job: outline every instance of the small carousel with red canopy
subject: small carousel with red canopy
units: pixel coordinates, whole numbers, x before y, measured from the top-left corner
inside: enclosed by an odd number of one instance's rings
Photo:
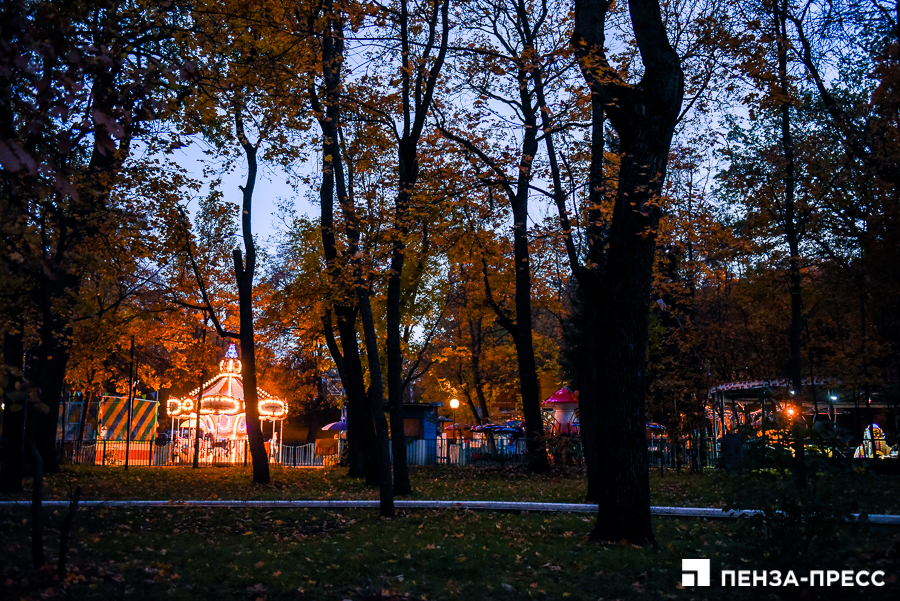
[[[235,344],[230,344],[219,366],[220,370],[217,375],[203,384],[202,389],[196,388],[183,398],[170,398],[167,403],[167,414],[171,418],[176,455],[185,462],[191,461],[192,447],[189,440],[195,435],[198,416],[201,433],[201,458],[207,460],[237,462],[243,461],[246,450],[247,430],[243,382],[241,376],[241,364]],[[271,434],[271,439],[267,444],[270,457],[277,454],[280,445],[284,419],[287,414],[287,402],[257,387],[258,401],[258,410],[264,435]]]
[[[578,393],[567,386],[557,391],[542,403],[544,411],[544,426],[546,431],[552,434],[579,434]]]

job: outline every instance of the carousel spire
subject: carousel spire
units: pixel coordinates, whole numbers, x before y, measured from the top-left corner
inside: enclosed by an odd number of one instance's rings
[[[242,365],[238,357],[237,349],[235,343],[231,343],[226,351],[224,359],[219,363],[220,372],[224,374],[240,374]]]

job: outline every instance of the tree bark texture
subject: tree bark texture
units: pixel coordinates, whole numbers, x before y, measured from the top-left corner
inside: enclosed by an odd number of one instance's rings
[[[366,348],[366,353],[370,377],[369,398],[376,436],[376,453],[379,481],[379,512],[382,517],[392,517],[394,513],[390,435],[388,423],[385,413],[384,389],[378,349],[378,341],[367,290],[360,285],[357,289]]]
[[[596,362],[600,354],[601,345],[600,330],[604,317],[593,307],[587,307],[584,290],[579,288],[576,292],[577,298],[577,308],[574,321],[570,326],[572,332],[569,336],[569,345],[574,347],[575,367],[579,392],[579,410],[580,426],[579,430],[585,463],[587,486],[584,502],[599,503],[601,492],[604,484],[601,480],[601,466],[598,446],[599,410],[595,398],[589,396],[585,391],[598,390],[598,374]]]
[[[4,220],[13,224],[19,218],[40,232],[39,249],[19,232],[7,239],[27,258],[19,273],[30,280],[35,293],[31,300],[39,327],[39,340],[29,372],[41,376],[33,381],[39,387],[44,410],[35,416],[34,444],[43,458],[47,473],[59,471],[55,442],[71,333],[70,320],[76,309],[86,265],[82,254],[90,254],[89,245],[102,241],[114,231],[122,215],[110,203],[110,193],[130,152],[131,141],[142,125],[160,116],[149,101],[168,74],[166,59],[138,66],[129,59],[148,50],[153,55],[169,32],[158,28],[160,13],[141,13],[151,20],[120,19],[121,3],[100,6],[65,3],[55,5],[56,15],[70,24],[69,35],[60,35],[55,19],[30,21],[22,11],[25,3],[5,3],[1,28],[7,34],[30,23],[28,35],[3,35],[3,39],[22,44],[23,55],[40,54],[40,80],[24,62],[0,78],[0,138],[18,145],[39,168],[3,170]],[[73,83],[81,78],[89,87],[89,108],[85,115],[90,131],[83,131],[84,120],[75,129],[65,130],[66,118],[53,118],[65,79]],[[10,102],[13,80],[34,91],[34,97],[23,104]],[[104,60],[85,61],[77,49],[95,42]],[[67,145],[53,143],[75,133],[84,141]],[[16,100],[28,99],[32,92],[24,92]],[[110,126],[110,119],[121,127]],[[76,64],[69,58],[78,55]]]
[[[532,162],[538,151],[536,115],[530,98],[526,108],[526,128],[523,141],[516,191],[510,198],[513,217],[513,248],[515,272],[514,302],[516,310],[515,327],[512,333],[515,343],[524,418],[529,470],[537,472],[547,471],[550,467],[543,437],[543,423],[540,405],[540,392],[533,343],[533,325],[531,303],[531,278],[527,223],[528,219],[528,201]]]
[[[44,307],[40,329],[40,343],[30,369],[28,379],[40,386],[40,400],[47,410],[34,413],[34,444],[43,459],[43,468],[45,473],[56,473],[60,470],[56,449],[58,422],[64,389],[65,376],[69,358],[69,337],[71,330],[67,317],[54,312],[55,297],[45,296]],[[69,290],[72,294],[78,287],[77,283],[72,283]],[[65,296],[62,291],[58,291],[60,295]],[[72,278],[62,277],[68,281]]]
[[[528,207],[530,187],[533,178],[532,165],[539,147],[538,134],[538,116],[542,106],[543,72],[535,53],[536,36],[531,24],[529,11],[524,2],[518,1],[513,8],[514,14],[506,14],[510,21],[510,39],[503,42],[506,46],[522,48],[515,58],[518,99],[505,101],[521,114],[524,130],[515,186],[504,173],[498,163],[465,138],[444,133],[476,154],[500,179],[502,188],[508,198],[513,216],[514,295],[515,317],[510,316],[492,300],[485,266],[485,285],[490,304],[497,315],[498,321],[512,336],[516,350],[517,364],[522,402],[529,470],[541,473],[550,469],[544,436],[539,383],[533,343],[533,314],[531,304],[531,274],[528,235]],[[550,137],[549,128],[544,128],[546,136]],[[495,30],[494,35],[501,37],[499,30]]]
[[[393,466],[393,490],[396,495],[407,495],[412,492],[406,454],[406,443],[403,422],[403,367],[401,299],[402,277],[406,251],[405,240],[409,232],[407,222],[412,189],[415,184],[417,164],[415,147],[402,140],[399,145],[398,182],[399,189],[395,201],[395,219],[386,304],[386,340],[388,397]]]

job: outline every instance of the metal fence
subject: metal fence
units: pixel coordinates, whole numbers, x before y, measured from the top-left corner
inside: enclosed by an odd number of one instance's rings
[[[282,446],[282,465],[296,467],[313,467],[324,466],[327,458],[334,458],[334,455],[317,455],[314,442],[300,446]]]
[[[113,466],[120,465],[141,466],[164,466],[192,464],[194,455],[194,445],[191,439],[178,439],[158,445],[156,440],[127,442],[102,440],[94,441],[57,441],[57,450],[62,461],[71,464]],[[246,441],[217,441],[201,440],[199,445],[198,463],[202,465],[247,465],[249,461],[249,451]],[[283,449],[277,444],[273,449],[267,444],[267,452],[270,463],[282,463]]]
[[[505,437],[496,437],[492,440],[483,436],[479,436],[472,439],[454,440],[439,437],[436,441],[435,463],[449,465],[517,465],[526,463],[526,451],[524,439],[512,439]]]
[[[110,466],[125,465],[144,466],[160,465],[168,463],[170,451],[166,447],[155,445],[154,441],[146,442],[135,441],[128,444],[123,441],[75,441],[57,442],[62,461],[73,464]]]
[[[192,465],[194,454],[193,439],[178,439],[158,445],[155,440],[126,442],[122,441],[61,441],[57,443],[61,461],[72,464],[111,466],[135,466],[161,466]],[[497,436],[492,440],[482,434],[469,439],[449,439],[444,437],[428,440],[407,440],[407,461],[409,465],[521,465],[527,463],[527,451],[524,439]],[[712,438],[685,440],[674,443],[665,438],[648,438],[650,466],[656,468],[674,468],[692,465],[711,466],[716,464],[718,446]],[[344,440],[330,449],[332,454],[320,454],[315,444],[291,446],[265,444],[270,463],[296,467],[319,467],[337,464],[344,449]],[[247,441],[218,441],[200,440],[198,461],[199,465],[249,465],[250,459]],[[584,459],[579,437],[553,437],[546,442],[551,463],[558,465],[581,465]]]
[[[698,436],[690,437],[677,441],[672,441],[666,437],[654,437],[648,438],[648,448],[651,467],[660,468],[675,468],[688,467],[692,465],[699,467],[716,466],[719,454],[718,443],[712,436]]]

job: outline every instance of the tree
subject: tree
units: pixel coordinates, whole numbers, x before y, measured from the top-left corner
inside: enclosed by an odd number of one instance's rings
[[[476,424],[482,424],[491,421],[491,401],[500,392],[509,392],[516,389],[515,344],[507,330],[497,324],[496,314],[486,300],[486,290],[492,291],[496,305],[503,308],[514,284],[510,280],[511,270],[506,259],[511,246],[509,238],[495,236],[492,222],[498,216],[488,200],[471,202],[476,195],[487,195],[484,188],[473,190],[466,195],[469,202],[461,203],[457,209],[459,224],[454,229],[457,241],[446,250],[449,267],[447,275],[446,308],[430,353],[434,365],[425,380],[426,394],[429,398],[463,397]],[[486,275],[492,282],[485,287]]]
[[[608,63],[606,29],[613,3],[606,0],[576,0],[572,45],[592,100],[591,159],[588,196],[587,250],[584,262],[576,251],[567,209],[557,195],[557,206],[570,266],[584,300],[579,346],[582,359],[578,364],[582,431],[587,439],[593,437],[602,460],[598,470],[603,487],[599,493],[599,516],[592,537],[607,541],[652,542],[647,448],[644,431],[646,355],[648,342],[649,306],[657,229],[661,215],[659,199],[666,172],[670,145],[681,110],[684,88],[684,77],[679,57],[669,42],[657,1],[633,0],[628,7],[634,37],[644,69],[639,83],[631,85]],[[604,126],[606,118],[617,134],[619,162],[613,209],[608,225],[601,213],[609,189],[604,172]]]
[[[412,492],[406,460],[406,447],[403,426],[403,351],[401,339],[401,286],[407,250],[406,238],[409,234],[409,213],[419,173],[418,151],[426,119],[429,113],[449,43],[449,0],[436,1],[420,19],[411,18],[409,0],[401,0],[398,19],[401,64],[399,68],[402,121],[400,129],[394,126],[398,155],[394,223],[391,244],[391,257],[386,304],[387,375],[394,471],[394,494],[406,495]],[[417,57],[411,50],[411,44],[417,41],[411,30],[411,25],[415,28],[423,27],[427,32]],[[436,54],[432,62],[429,56],[433,53]]]
[[[334,304],[342,349],[333,334],[331,309],[326,309],[325,335],[331,354],[338,367],[348,398],[348,440],[361,446],[354,451],[358,460],[369,457],[368,481],[373,474],[379,486],[381,516],[392,516],[394,511],[388,426],[383,409],[383,385],[378,341],[369,290],[363,271],[363,256],[360,246],[360,219],[353,196],[352,179],[348,184],[340,141],[344,50],[346,20],[353,17],[344,13],[344,6],[335,6],[332,0],[325,0],[320,9],[308,14],[308,30],[320,32],[321,40],[317,50],[318,64],[310,69],[308,84],[309,101],[321,129],[322,182],[320,192],[322,247],[327,269],[337,291],[351,289],[350,299],[337,299]],[[370,384],[366,392],[358,344],[356,324],[358,317],[362,323]],[[334,206],[335,198],[340,208],[346,244],[345,256],[339,258]]]
[[[538,172],[537,157],[540,143],[558,133],[541,118],[554,88],[564,87],[571,60],[565,55],[564,40],[559,37],[560,6],[550,2],[528,3],[521,0],[507,4],[482,3],[475,6],[476,19],[470,24],[470,59],[459,68],[464,88],[476,98],[474,114],[460,127],[451,128],[445,123],[441,129],[445,136],[459,144],[465,153],[483,163],[486,173],[476,173],[481,185],[496,185],[512,207],[513,267],[515,275],[515,315],[503,310],[487,289],[487,301],[496,313],[499,322],[515,340],[530,469],[534,471],[549,470],[540,406],[540,395],[533,337],[532,280],[528,238],[529,196]],[[491,103],[502,106],[506,114],[498,115],[498,122],[513,120],[521,124],[521,138],[516,153],[509,149],[497,156],[488,146],[498,147],[499,140],[480,131],[479,124],[492,116]],[[471,73],[481,71],[483,75],[473,78]]]
[[[764,206],[763,210],[777,226],[787,246],[787,280],[791,302],[788,344],[790,351],[788,374],[797,395],[802,394],[802,332],[804,325],[802,290],[802,278],[803,260],[801,250],[813,212],[813,205],[798,187],[799,169],[794,127],[792,121],[799,100],[790,67],[790,42],[787,29],[788,23],[789,0],[776,0],[762,3],[748,19],[756,18],[761,25],[757,43],[740,65],[763,97],[752,94],[748,97],[754,104],[754,112],[759,111],[764,118],[777,112],[778,128],[777,153],[772,139],[762,154],[772,166],[772,172],[767,181],[761,181],[751,173],[746,174],[751,180],[755,178],[764,189],[754,192]]]
[[[240,188],[242,194],[240,215],[243,252],[238,247],[232,251],[233,265],[238,292],[239,333],[227,331],[222,327],[206,295],[203,301],[219,334],[224,337],[234,337],[240,340],[249,448],[252,456],[254,483],[269,482],[269,467],[259,420],[254,315],[254,280],[257,269],[257,248],[254,239],[251,220],[254,191],[261,159],[289,163],[295,159],[297,152],[291,141],[303,127],[287,120],[289,115],[298,113],[302,106],[302,86],[292,71],[304,69],[307,45],[284,31],[283,25],[272,16],[277,7],[264,5],[251,10],[239,3],[235,5],[226,0],[220,4],[210,4],[199,7],[193,12],[195,26],[188,41],[194,44],[198,65],[193,77],[198,92],[184,117],[187,127],[201,131],[225,157],[231,158],[236,146],[247,165],[246,183]]]
[[[897,210],[897,186],[900,181],[900,147],[897,143],[897,74],[900,69],[900,10],[895,2],[847,0],[835,3],[810,0],[802,3],[787,2],[778,5],[785,23],[784,35],[793,59],[802,66],[812,94],[816,96],[833,130],[827,138],[837,135],[844,155],[841,159],[842,171],[850,171],[861,177],[851,194],[834,194],[826,199],[827,221],[837,229],[828,229],[838,235],[817,236],[817,242],[831,258],[841,258],[847,265],[857,287],[861,355],[864,359],[859,377],[864,384],[865,399],[871,396],[870,360],[876,347],[874,325],[896,350],[900,336],[900,308],[894,300],[900,284],[891,263],[900,246]],[[843,253],[837,236],[849,234],[857,247],[855,253]],[[854,44],[842,43],[847,39],[856,40]]]
[[[652,307],[650,349],[648,364],[648,408],[653,420],[665,424],[670,437],[675,440],[707,430],[706,405],[708,390],[717,383],[736,379],[719,373],[718,365],[732,354],[741,352],[741,345],[714,344],[727,336],[720,331],[726,320],[717,306],[735,267],[736,259],[747,245],[738,239],[715,195],[708,191],[712,170],[704,161],[703,149],[710,141],[703,135],[684,144],[673,148],[665,190],[666,204],[660,226],[657,258],[654,269],[653,296],[656,300]],[[689,459],[692,472],[700,468],[700,457],[694,452]],[[729,335],[739,326],[729,322]],[[699,440],[694,440],[694,449],[699,448]]]
[[[0,117],[4,215],[12,226],[4,232],[8,270],[19,280],[23,303],[34,307],[33,320],[39,342],[28,350],[16,340],[24,331],[14,316],[5,332],[10,338],[7,348],[21,348],[33,356],[26,367],[17,349],[9,354],[14,372],[39,386],[40,403],[36,405],[33,439],[48,472],[58,470],[55,441],[71,335],[71,320],[76,311],[85,267],[91,264],[90,248],[128,246],[127,239],[143,224],[141,216],[116,203],[113,194],[137,140],[153,145],[148,125],[162,117],[168,110],[179,77],[167,29],[182,16],[177,5],[168,3],[151,7],[138,3],[99,0],[84,2],[10,2],[3,5],[4,72],[0,80]]]

